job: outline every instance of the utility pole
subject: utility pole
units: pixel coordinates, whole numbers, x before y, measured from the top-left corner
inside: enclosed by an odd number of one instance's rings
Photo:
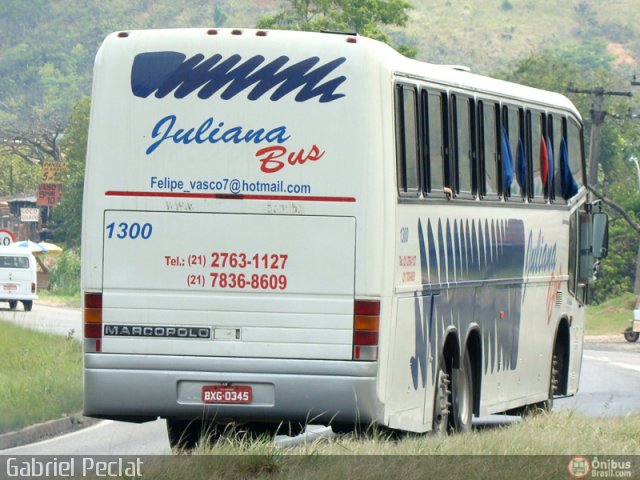
[[[634,293],[636,296],[636,302],[635,309],[640,308],[640,245],[639,243],[636,264],[636,268],[634,284]],[[640,193],[640,166],[636,157],[632,156],[630,159],[636,166],[638,173],[639,195]],[[640,82],[636,81],[636,76],[634,75],[630,85],[635,86],[640,86]],[[629,115],[630,118],[634,118],[630,108]]]
[[[593,95],[591,113],[592,125],[590,135],[589,167],[588,174],[588,183],[595,189],[598,185],[598,166],[600,161],[601,133],[601,128],[607,113],[604,107],[605,96],[622,96],[631,97],[633,93],[629,92],[605,91],[604,87],[598,87],[587,89],[580,89],[569,87],[567,92]]]
[[[13,165],[11,164],[9,164],[9,187],[10,195],[12,196],[15,194],[14,189],[14,184]]]
[[[600,161],[601,133],[601,127],[607,114],[604,104],[605,96],[621,96],[632,97],[632,92],[607,91],[602,87],[598,87],[587,89],[579,89],[569,86],[568,91],[572,93],[588,94],[593,96],[592,103],[592,108],[590,112],[592,123],[590,135],[589,167],[587,180],[594,190],[598,187],[598,168]],[[636,266],[636,272],[634,286],[634,293],[637,299],[635,308],[640,309],[640,243],[638,247]],[[640,86],[640,81],[639,83],[634,75],[631,86]]]
[[[634,163],[636,168],[638,180],[638,192],[640,195],[640,165],[638,161],[638,158],[634,155],[633,155],[629,157],[628,161]]]

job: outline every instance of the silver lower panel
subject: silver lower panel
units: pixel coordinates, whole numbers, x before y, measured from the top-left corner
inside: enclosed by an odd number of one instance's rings
[[[362,362],[257,359],[93,354],[85,354],[85,392],[84,415],[120,419],[143,417],[205,418],[224,423],[231,421],[247,422],[254,421],[268,422],[293,421],[313,423],[351,423],[355,421],[366,423],[381,421],[382,407],[376,396],[377,363]],[[253,394],[252,404],[232,405],[202,403],[201,398],[202,386],[219,383],[251,385]]]

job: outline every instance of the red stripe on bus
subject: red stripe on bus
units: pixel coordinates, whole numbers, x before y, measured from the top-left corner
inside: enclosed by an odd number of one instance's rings
[[[352,197],[305,196],[269,195],[235,194],[208,194],[175,192],[157,192],[135,191],[106,191],[105,196],[132,197],[149,197],[172,198],[190,198],[213,199],[238,200],[280,200],[295,201],[318,202],[332,202],[355,203],[356,199]]]

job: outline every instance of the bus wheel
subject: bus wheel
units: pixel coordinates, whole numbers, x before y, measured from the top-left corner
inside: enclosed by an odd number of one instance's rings
[[[460,364],[460,369],[452,368],[451,391],[451,399],[452,407],[449,422],[451,429],[457,432],[466,432],[471,430],[473,410],[473,382],[469,355],[465,352],[464,356]]]
[[[9,301],[9,307],[11,310],[15,310],[17,307],[17,301]]]
[[[441,368],[440,368],[437,375],[434,398],[434,404],[432,426],[433,433],[446,435],[448,431],[450,406],[449,400],[451,395],[449,375]]]
[[[507,414],[514,415],[520,415],[528,417],[537,415],[543,413],[549,413],[552,411],[554,402],[554,395],[559,392],[561,364],[560,363],[560,357],[558,351],[554,350],[552,360],[547,400],[515,409],[509,410],[508,409]]]
[[[557,352],[554,352],[552,359],[551,372],[550,376],[549,389],[548,399],[540,404],[538,410],[541,410],[546,413],[550,413],[552,411],[554,402],[554,396],[558,390],[559,384],[559,377],[560,373],[559,358]]]
[[[24,310],[28,312],[32,310],[32,306],[33,302],[30,300],[28,301],[22,301]]]
[[[193,449],[200,445],[202,441],[208,442],[215,441],[218,435],[218,429],[216,425],[204,423],[198,420],[186,420],[171,418],[167,418],[166,420],[169,443],[172,449],[179,449],[188,450]]]

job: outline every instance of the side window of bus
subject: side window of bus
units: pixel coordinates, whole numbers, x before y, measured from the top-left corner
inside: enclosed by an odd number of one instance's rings
[[[448,157],[448,153],[446,140],[447,136],[446,120],[446,98],[444,94],[440,92],[429,91],[427,97],[428,152],[428,158],[426,159],[428,176],[427,188],[429,193],[434,194],[443,194],[445,187],[448,186],[446,162]]]
[[[583,183],[583,161],[582,130],[578,123],[572,119],[569,121],[563,119],[562,135],[560,141],[557,158],[558,168],[557,174],[556,201],[562,200],[567,201],[577,194],[580,187]]]
[[[548,152],[545,138],[546,134],[546,128],[545,115],[538,111],[528,111],[527,114],[529,129],[529,146],[532,184],[532,188],[530,198],[536,202],[544,202],[546,197],[545,193],[547,184],[549,177],[549,163]]]
[[[576,192],[571,194],[572,197],[583,184],[583,150],[582,127],[572,118],[570,118],[568,124],[568,130],[567,134],[569,166],[571,177],[568,181],[575,184]],[[573,192],[574,185],[571,185],[571,192]]]
[[[474,193],[474,147],[473,143],[475,123],[473,121],[473,102],[470,98],[460,95],[452,95],[453,110],[453,133],[455,152],[455,181],[456,193],[466,197],[471,197]]]
[[[396,85],[396,120],[397,170],[398,190],[401,196],[418,196],[420,187],[418,136],[417,96],[415,87],[404,85]]]
[[[554,116],[551,114],[546,114],[546,130],[544,138],[547,151],[546,152],[547,157],[548,175],[547,181],[545,187],[545,195],[551,202],[554,200],[555,184],[556,180],[555,175],[555,165],[554,142]]]
[[[503,109],[503,153],[502,151],[505,197],[515,201],[524,199],[526,179],[526,153],[523,139],[524,121],[522,110],[516,107],[506,105]]]
[[[593,260],[591,248],[592,240],[591,234],[592,230],[591,215],[583,211],[576,210],[570,217],[569,252],[569,278],[568,287],[570,292],[574,294],[581,303],[586,303],[588,286],[593,270],[592,262]]]
[[[566,160],[565,156],[566,156],[566,119],[559,115],[553,115],[553,142],[554,164],[554,196],[555,202],[564,203],[565,201],[563,193],[563,164]]]
[[[576,263],[577,255],[577,233],[578,235],[577,226],[578,223],[577,218],[578,212],[576,211],[570,216],[569,233],[568,266],[569,272],[568,289],[570,292],[575,294],[576,288],[576,281],[577,267]]]
[[[493,199],[498,199],[500,190],[499,185],[498,164],[499,156],[498,115],[499,107],[494,103],[486,101],[480,101],[478,104],[478,114],[479,124],[478,139],[479,143],[478,150],[480,154],[479,192],[482,198]]]

